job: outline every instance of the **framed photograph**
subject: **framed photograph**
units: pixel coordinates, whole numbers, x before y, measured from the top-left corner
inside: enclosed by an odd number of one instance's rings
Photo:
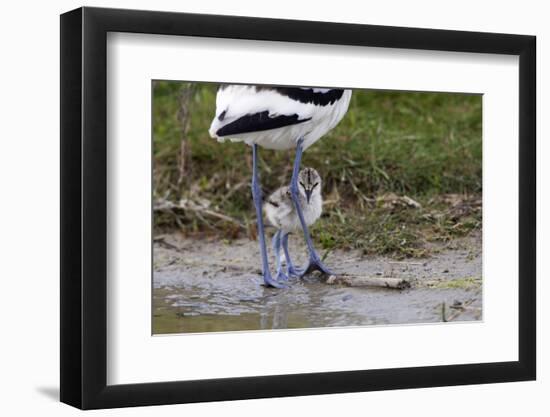
[[[535,37],[531,36],[241,17],[94,8],[84,7],[61,15],[61,401],[85,409],[290,396],[531,380],[536,376]]]

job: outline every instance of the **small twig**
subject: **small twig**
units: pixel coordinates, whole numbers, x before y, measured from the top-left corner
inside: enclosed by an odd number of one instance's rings
[[[203,212],[208,215],[212,217],[218,218],[218,219],[235,224],[243,228],[245,226],[238,221],[228,216],[208,209],[204,209]]]
[[[248,185],[248,182],[244,181],[241,181],[235,185],[225,194],[220,202],[220,205],[222,205],[234,194],[243,187]]]
[[[245,225],[244,225],[237,220],[226,215],[207,208],[190,200],[184,200],[182,199],[178,205],[170,201],[164,200],[157,201],[154,206],[154,211],[162,211],[169,212],[173,214],[175,209],[188,210],[193,211],[197,217],[212,227],[210,223],[204,219],[202,215],[206,215],[237,225],[242,228],[246,229]]]
[[[400,290],[410,288],[411,284],[409,280],[402,278],[376,277],[343,274],[341,275],[332,275],[327,279],[326,283],[330,285],[337,284],[343,284],[352,287],[361,287],[365,286],[370,287],[379,287],[391,289],[398,289]]]
[[[358,200],[360,201],[364,200],[365,202],[369,203],[373,201],[373,200],[368,198],[356,185],[353,181],[351,175],[344,169],[346,179],[349,181],[355,194],[359,195],[359,197],[363,200]]]
[[[216,230],[215,226],[209,221],[202,216],[201,212],[197,211],[195,211],[195,215],[210,229],[212,230]],[[182,228],[184,227],[180,226],[181,229],[184,229]]]
[[[163,238],[165,237],[158,237],[160,238],[155,238],[153,239],[156,244],[163,246],[169,249],[179,251],[180,249],[179,247],[168,242]]]

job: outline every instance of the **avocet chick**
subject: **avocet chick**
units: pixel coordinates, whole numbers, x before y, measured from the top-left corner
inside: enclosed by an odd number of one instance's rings
[[[290,186],[283,186],[271,194],[267,199],[264,205],[266,216],[270,223],[277,229],[272,242],[275,255],[277,272],[277,279],[288,279],[289,276],[302,276],[309,271],[296,268],[292,263],[288,248],[288,235],[294,231],[301,229],[301,222],[292,198]],[[298,181],[298,199],[305,223],[310,226],[321,216],[322,210],[321,178],[318,172],[312,168],[305,168],[299,172]],[[282,245],[284,251],[287,269],[286,274],[282,271],[280,251]]]

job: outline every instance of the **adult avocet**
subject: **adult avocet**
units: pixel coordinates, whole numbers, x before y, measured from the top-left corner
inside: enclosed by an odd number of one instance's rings
[[[267,255],[262,214],[262,196],[258,173],[258,147],[277,150],[296,149],[295,158],[290,186],[291,197],[294,202],[309,253],[309,262],[302,270],[304,274],[315,269],[330,275],[330,270],[324,265],[314,248],[299,202],[298,176],[303,152],[339,123],[347,111],[351,97],[351,90],[342,89],[281,87],[250,85],[221,85],[218,90],[216,101],[216,113],[209,131],[210,135],[220,141],[227,139],[236,142],[244,142],[252,147],[253,159],[252,192],[257,216],[258,232],[262,262],[263,279],[266,285],[281,288],[287,286],[271,276]]]

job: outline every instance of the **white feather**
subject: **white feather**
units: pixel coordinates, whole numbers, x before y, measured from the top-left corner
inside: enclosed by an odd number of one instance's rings
[[[216,113],[211,125],[209,132],[212,137],[222,141],[229,139],[234,142],[244,142],[249,145],[256,144],[264,148],[282,150],[295,148],[298,139],[304,138],[303,147],[305,150],[338,124],[347,111],[351,97],[351,90],[345,90],[341,98],[330,105],[323,106],[310,103],[303,103],[280,94],[273,90],[262,89],[258,90],[253,86],[243,85],[230,85],[218,91],[216,102]],[[229,137],[219,137],[215,134],[220,128],[244,116],[267,111],[270,117],[276,117],[280,115],[298,115],[298,120],[312,119],[306,122],[264,131],[244,133]],[[331,89],[320,89],[314,88],[314,92],[325,92]],[[219,116],[225,111],[224,119],[219,121]]]

